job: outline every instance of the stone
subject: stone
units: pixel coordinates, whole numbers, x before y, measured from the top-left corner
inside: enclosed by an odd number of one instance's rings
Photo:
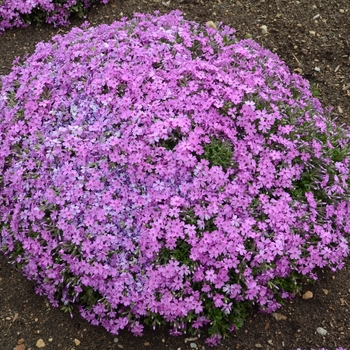
[[[190,338],[185,338],[184,341],[185,343],[190,342],[192,342],[198,340],[198,337],[188,337]]]
[[[81,342],[79,339],[75,338],[74,341],[75,345],[78,346],[82,343]]]
[[[37,343],[36,341],[36,346],[37,348],[41,348],[45,347],[46,344],[45,343],[43,339],[38,339]]]
[[[318,333],[323,336],[324,336],[328,333],[324,328],[320,327],[317,328],[317,333]]]
[[[212,21],[207,21],[209,22],[206,22],[207,27],[214,29],[217,29],[217,25]]]
[[[26,345],[24,344],[20,344],[16,346],[15,350],[25,350],[26,349]]]
[[[262,34],[268,34],[267,26],[265,25],[264,25],[260,26],[260,27]]]
[[[281,314],[277,313],[272,313],[272,315],[277,321],[286,320],[287,318],[287,317]]]
[[[310,291],[308,291],[306,292],[302,295],[302,297],[305,301],[306,300],[313,298],[313,293]]]

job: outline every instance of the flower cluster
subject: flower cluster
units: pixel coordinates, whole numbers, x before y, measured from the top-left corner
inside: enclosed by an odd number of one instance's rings
[[[236,41],[233,29],[221,25],[215,30],[183,19],[179,11],[164,15],[137,15],[131,20],[124,19],[111,25],[75,28],[64,36],[55,36],[51,43],[39,43],[34,54],[26,59],[24,64],[15,63],[10,74],[1,78],[0,101],[0,242],[3,252],[31,279],[37,282],[36,292],[47,295],[53,305],[61,304],[67,312],[77,303],[83,317],[115,334],[126,327],[136,335],[141,335],[144,325],[170,324],[172,335],[198,331],[205,325],[209,330],[208,344],[215,345],[225,335],[242,325],[248,306],[254,305],[268,312],[275,311],[283,300],[298,292],[301,278],[316,278],[315,267],[341,268],[349,251],[348,240],[350,229],[349,182],[349,133],[326,117],[318,100],[311,95],[308,82],[290,71],[278,57],[251,40]]]
[[[7,29],[15,27],[24,27],[33,22],[45,22],[50,23],[56,26],[65,25],[69,24],[69,18],[72,13],[76,14],[81,17],[85,13],[86,9],[92,5],[97,0],[28,0],[24,1],[12,0],[0,0],[0,34]],[[108,0],[100,0],[104,4],[108,2]]]

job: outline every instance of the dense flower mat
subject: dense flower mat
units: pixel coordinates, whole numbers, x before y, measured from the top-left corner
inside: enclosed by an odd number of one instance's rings
[[[25,27],[33,22],[36,23],[45,22],[50,23],[56,26],[68,24],[71,14],[75,14],[82,17],[86,11],[96,0],[0,0],[0,34],[7,29],[15,27]],[[99,0],[104,4],[108,2],[108,0]]]
[[[35,53],[22,64],[17,62],[8,76],[2,76],[0,95],[0,233],[2,250],[28,278],[36,281],[38,293],[47,295],[51,302],[69,311],[77,304],[83,317],[115,334],[126,327],[136,335],[141,334],[145,323],[155,327],[165,323],[171,326],[171,333],[195,332],[207,325],[210,336],[206,341],[213,346],[226,334],[242,325],[247,308],[252,305],[269,312],[276,310],[284,299],[299,291],[301,277],[316,279],[315,267],[341,268],[349,251],[350,212],[349,201],[349,133],[330,120],[310,91],[308,82],[290,71],[278,57],[251,40],[236,41],[233,30],[222,25],[215,29],[184,20],[178,11],[165,15],[137,15],[131,20],[124,19],[111,25],[75,28],[66,35],[54,37],[52,43],[38,43]]]

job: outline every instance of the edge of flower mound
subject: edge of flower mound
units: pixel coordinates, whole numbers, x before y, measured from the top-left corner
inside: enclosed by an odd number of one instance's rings
[[[66,0],[62,2],[62,0],[35,0],[29,1],[7,0],[2,0],[2,4],[0,8],[0,34],[6,30],[16,27],[26,27],[32,23],[40,23],[44,22],[58,26],[64,26],[69,24],[69,18],[73,13],[82,18],[86,11],[96,0]],[[109,0],[100,0],[105,5]]]
[[[164,16],[138,15],[130,21],[124,20],[95,28],[76,28],[64,36],[55,36],[52,43],[41,43],[23,65],[16,64],[9,75],[1,78],[0,113],[0,210],[1,248],[27,277],[37,282],[37,292],[47,295],[51,303],[71,312],[73,304],[79,304],[81,314],[93,324],[100,324],[113,334],[126,327],[137,335],[142,334],[143,323],[153,326],[170,323],[174,335],[187,331],[195,332],[206,324],[209,328],[208,344],[215,345],[223,335],[241,326],[248,306],[255,303],[264,311],[276,311],[282,300],[297,292],[301,277],[316,278],[315,267],[341,268],[349,250],[346,236],[349,232],[348,133],[325,117],[318,100],[313,98],[306,80],[294,74],[276,56],[250,40],[236,41],[233,29],[222,26],[215,30],[184,20],[178,11]]]

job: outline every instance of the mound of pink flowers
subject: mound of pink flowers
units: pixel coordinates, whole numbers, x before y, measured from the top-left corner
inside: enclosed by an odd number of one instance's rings
[[[65,25],[69,24],[69,18],[71,14],[76,14],[81,17],[85,12],[96,0],[0,0],[0,34],[7,29],[15,27],[24,27],[33,22],[45,22],[50,23],[56,26]],[[108,0],[99,0],[104,4],[108,2]]]
[[[301,278],[316,278],[315,269],[319,267],[341,268],[349,251],[350,214],[349,199],[349,136],[347,130],[332,123],[310,91],[308,82],[290,71],[280,59],[251,40],[236,41],[232,29],[221,25],[217,30],[184,20],[178,11],[165,15],[137,15],[132,19],[92,28],[86,25],[63,36],[55,36],[52,42],[38,44],[35,53],[22,64],[15,63],[10,74],[1,78],[0,102],[0,242],[2,250],[28,278],[38,283],[36,290],[67,311],[77,304],[82,315],[93,324],[101,325],[114,334],[125,328],[140,336],[145,324],[155,327],[166,323],[175,335],[185,332],[197,333],[204,325],[211,336],[206,341],[213,346],[229,332],[241,326],[248,307],[254,305],[268,312],[276,311],[282,300],[298,292]]]

